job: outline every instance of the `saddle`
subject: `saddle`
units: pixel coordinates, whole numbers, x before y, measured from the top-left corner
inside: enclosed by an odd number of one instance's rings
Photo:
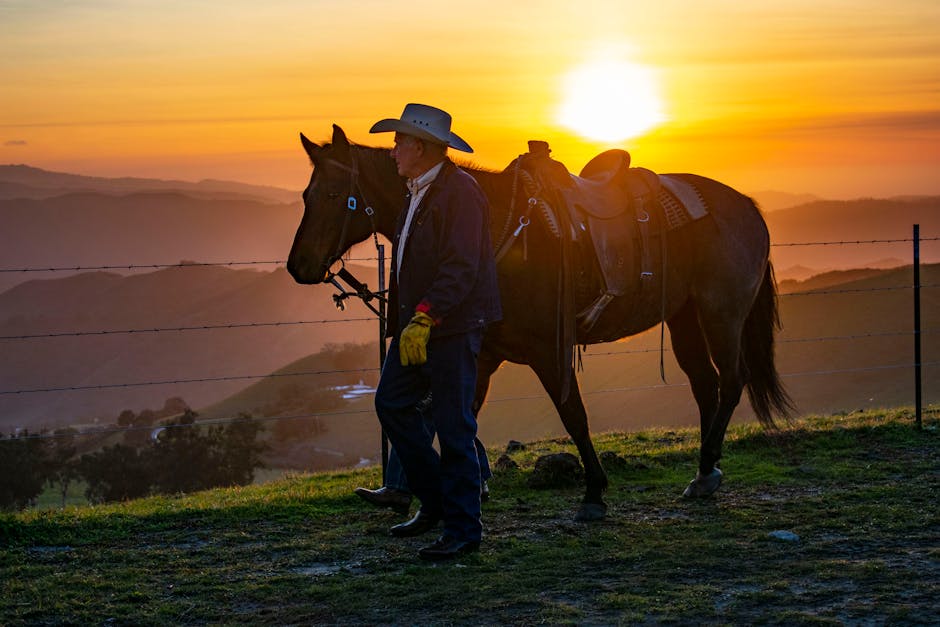
[[[631,167],[631,157],[627,151],[616,149],[601,153],[588,162],[577,176],[571,174],[563,164],[550,158],[547,142],[529,141],[529,154],[524,156],[523,166],[538,183],[538,194],[543,201],[541,214],[559,238],[562,231],[551,223],[568,224],[572,243],[581,249],[583,258],[594,259],[603,282],[603,290],[588,306],[576,314],[579,326],[584,333],[590,330],[613,299],[628,294],[639,296],[654,276],[653,259],[654,247],[662,255],[662,233],[708,214],[700,195],[692,186],[676,178],[661,176],[645,168]],[[659,236],[658,247],[651,241],[654,236]]]

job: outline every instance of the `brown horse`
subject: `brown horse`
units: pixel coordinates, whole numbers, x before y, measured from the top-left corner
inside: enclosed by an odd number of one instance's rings
[[[709,209],[707,216],[651,238],[656,270],[635,292],[612,299],[589,330],[577,329],[568,343],[589,344],[610,341],[642,332],[664,321],[668,325],[675,357],[688,378],[700,411],[701,445],[698,472],[683,494],[687,497],[710,496],[720,485],[722,473],[717,467],[727,427],[746,385],[753,409],[762,423],[773,425],[773,415],[788,415],[791,405],[774,368],[774,335],[778,322],[775,284],[769,258],[769,235],[765,224],[753,200],[718,182],[691,174],[669,175],[694,183]],[[608,482],[591,440],[586,412],[575,380],[571,352],[559,349],[562,327],[573,329],[571,315],[597,298],[598,274],[588,263],[576,274],[579,294],[573,306],[562,307],[563,272],[559,241],[545,224],[533,217],[524,234],[499,260],[497,265],[504,320],[487,329],[479,360],[475,412],[483,405],[491,376],[504,360],[531,366],[554,403],[564,425],[578,449],[585,469],[586,491],[577,519],[601,519],[607,511],[601,496]],[[330,267],[353,245],[379,233],[391,240],[399,212],[406,206],[406,188],[387,149],[350,144],[342,130],[334,124],[332,142],[320,146],[301,135],[302,143],[313,164],[313,174],[303,194],[306,209],[289,255],[288,270],[297,282],[311,285],[330,279]],[[490,203],[491,237],[498,248],[528,200],[512,166],[499,173],[464,166],[485,191]]]

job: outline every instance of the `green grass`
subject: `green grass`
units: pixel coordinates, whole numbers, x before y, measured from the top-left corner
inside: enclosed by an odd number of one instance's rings
[[[0,624],[455,624],[624,623],[903,624],[940,622],[936,593],[940,580],[940,509],[936,497],[940,475],[940,433],[935,413],[930,413],[923,432],[914,429],[909,410],[894,410],[802,419],[778,433],[766,433],[749,424],[731,428],[722,465],[726,481],[715,498],[689,502],[677,498],[696,468],[698,432],[661,430],[597,436],[597,448],[620,456],[609,464],[608,519],[598,523],[575,523],[572,519],[582,492],[580,488],[532,490],[526,484],[537,456],[574,448],[566,441],[538,442],[511,456],[521,468],[499,474],[491,481],[492,499],[484,507],[485,540],[481,552],[449,565],[418,562],[415,550],[434,537],[401,540],[388,537],[387,528],[403,517],[368,508],[350,493],[356,485],[376,485],[378,469],[295,476],[261,485],[103,506],[30,511],[0,518]],[[797,542],[778,541],[768,534],[779,529],[799,535]]]

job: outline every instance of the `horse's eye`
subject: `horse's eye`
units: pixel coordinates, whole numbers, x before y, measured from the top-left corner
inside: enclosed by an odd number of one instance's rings
[[[332,200],[337,199],[338,199],[340,195],[339,192],[329,192],[328,194],[328,198]]]

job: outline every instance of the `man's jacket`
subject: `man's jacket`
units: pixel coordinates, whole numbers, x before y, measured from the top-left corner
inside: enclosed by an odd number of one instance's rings
[[[405,244],[400,273],[396,265],[402,230],[408,208],[401,212],[394,237],[387,326],[389,334],[399,335],[416,311],[423,311],[436,321],[430,338],[456,334],[482,327],[501,318],[501,312],[494,257],[490,240],[488,202],[482,190],[474,179],[448,159],[426,192],[415,212]]]

